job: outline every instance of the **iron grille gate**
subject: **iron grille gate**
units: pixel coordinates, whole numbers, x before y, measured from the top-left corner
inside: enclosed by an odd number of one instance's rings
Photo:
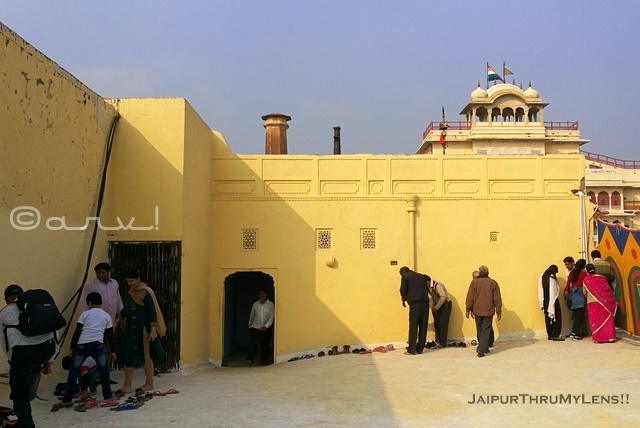
[[[154,365],[157,370],[168,369],[178,369],[180,357],[180,342],[179,338],[180,330],[181,272],[181,242],[177,242],[109,242],[109,257],[112,267],[112,277],[117,280],[120,287],[120,293],[124,300],[127,296],[129,289],[125,278],[128,270],[135,269],[139,271],[142,279],[154,290],[167,327],[167,335],[160,340],[168,355],[164,361],[154,361]]]

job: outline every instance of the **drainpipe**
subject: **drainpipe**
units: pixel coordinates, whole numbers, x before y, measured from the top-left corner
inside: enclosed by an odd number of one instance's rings
[[[417,271],[416,260],[417,249],[416,238],[416,210],[417,212],[416,204],[419,199],[417,195],[413,195],[407,198],[407,211],[409,214],[409,238],[410,260],[410,267],[413,271]]]
[[[587,257],[588,249],[587,232],[586,228],[587,220],[586,218],[585,195],[581,190],[576,190],[572,192],[580,198],[580,221],[581,227],[582,253],[582,257],[584,260],[588,260]]]

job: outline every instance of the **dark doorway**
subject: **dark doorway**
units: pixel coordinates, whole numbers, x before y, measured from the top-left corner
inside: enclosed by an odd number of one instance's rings
[[[262,272],[249,271],[251,272],[237,272],[228,276],[225,280],[224,323],[224,335],[223,366],[239,367],[245,365],[250,339],[248,323],[252,305],[258,300],[259,290],[266,290],[269,299],[275,304],[274,282],[271,276]],[[269,353],[270,357],[269,364],[273,364],[274,346],[274,336],[272,333]],[[275,321],[271,330],[275,331]],[[255,363],[259,366],[259,357]]]
[[[121,297],[126,300],[129,290],[125,277],[129,269],[138,269],[143,280],[153,289],[156,296],[167,327],[167,335],[160,340],[167,354],[166,360],[158,361],[154,360],[155,369],[159,371],[179,368],[180,350],[180,335],[181,259],[181,242],[109,242],[109,257],[112,268],[112,276],[119,284]],[[116,347],[118,350],[120,336],[116,335]]]

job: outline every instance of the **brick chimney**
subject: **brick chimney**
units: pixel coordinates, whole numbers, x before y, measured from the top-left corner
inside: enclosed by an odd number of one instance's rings
[[[286,123],[291,120],[290,116],[285,115],[278,113],[271,113],[261,117],[265,122],[264,127],[266,130],[265,154],[287,154],[287,130],[290,126]]]

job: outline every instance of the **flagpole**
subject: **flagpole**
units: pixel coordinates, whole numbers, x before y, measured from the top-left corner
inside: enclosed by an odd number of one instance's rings
[[[488,73],[489,65],[487,61],[486,66],[486,72],[485,70],[486,78],[486,84],[487,90],[489,86]]]

